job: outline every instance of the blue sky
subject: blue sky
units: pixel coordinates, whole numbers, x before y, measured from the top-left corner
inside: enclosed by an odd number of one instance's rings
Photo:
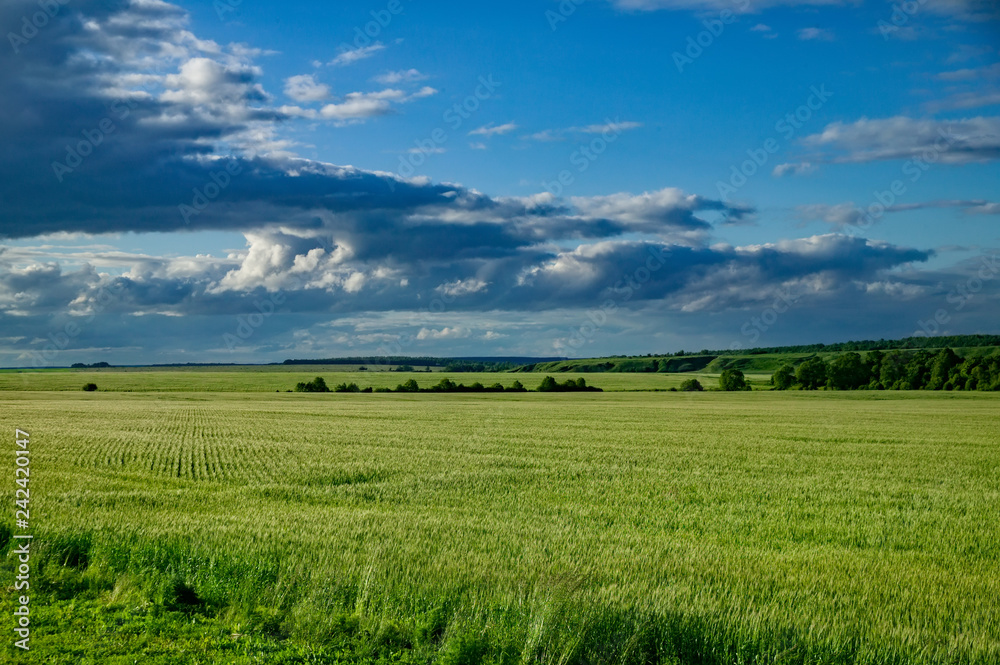
[[[0,366],[64,365],[74,362],[270,362],[292,357],[381,354],[587,356],[902,336],[919,332],[998,332],[996,270],[1000,136],[1000,24],[995,3],[978,0],[925,0],[903,5],[877,0],[594,0],[489,4],[405,1],[331,3],[95,1],[57,5],[17,0],[0,8],[0,60],[7,152],[0,167]]]

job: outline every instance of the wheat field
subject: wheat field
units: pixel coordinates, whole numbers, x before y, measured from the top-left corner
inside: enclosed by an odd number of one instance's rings
[[[0,394],[4,426],[32,434],[32,501],[43,602],[34,657],[45,663],[371,662],[536,663],[1000,663],[1000,460],[998,399],[992,395],[907,393],[665,393],[418,395],[333,395],[222,393],[102,393],[10,392]],[[13,502],[12,483],[5,483],[4,499]]]

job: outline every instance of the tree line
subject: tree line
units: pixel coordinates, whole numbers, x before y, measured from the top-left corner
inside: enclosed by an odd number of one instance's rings
[[[787,364],[778,369],[772,377],[771,383],[778,390],[797,388],[808,390],[827,388],[841,390],[1000,390],[1000,355],[959,357],[949,346],[935,353],[923,350],[913,352],[872,350],[863,357],[857,352],[844,353],[827,362],[819,357],[808,359],[797,367]]]
[[[468,386],[461,383],[456,383],[448,378],[441,379],[437,384],[429,388],[421,388],[415,379],[410,379],[393,389],[385,387],[381,388],[366,387],[362,389],[357,383],[342,383],[331,389],[322,377],[316,377],[313,381],[297,383],[294,392],[319,393],[464,393],[495,392],[519,393],[528,391],[519,380],[507,388],[498,382],[486,387],[478,381]],[[602,389],[587,385],[585,379],[569,379],[560,384],[552,376],[546,376],[536,390],[538,392],[602,392]]]

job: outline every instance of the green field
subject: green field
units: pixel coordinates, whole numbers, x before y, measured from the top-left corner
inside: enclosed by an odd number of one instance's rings
[[[0,391],[79,391],[87,383],[94,382],[101,391],[122,392],[270,392],[292,390],[298,382],[307,382],[318,376],[323,377],[330,387],[340,383],[357,383],[360,387],[394,388],[410,379],[416,380],[421,388],[430,388],[445,376],[468,385],[477,382],[489,385],[499,382],[508,387],[518,380],[531,391],[538,387],[545,375],[540,373],[454,373],[347,371],[341,366],[317,366],[288,368],[280,366],[252,366],[220,369],[207,367],[196,370],[172,369],[39,370],[0,370]],[[610,373],[598,375],[582,373],[563,372],[555,374],[559,381],[584,377],[588,383],[609,391],[650,391],[676,389],[687,379],[696,378],[707,388],[718,388],[718,373],[647,374]],[[767,390],[770,374],[749,374],[748,378],[756,388]]]
[[[993,394],[921,393],[653,393],[430,395],[329,395],[181,392],[88,394],[75,392],[3,392],[0,403],[12,450],[14,426],[31,431],[34,613],[31,663],[686,663],[1000,663],[1000,451],[997,443],[1000,403]],[[178,373],[192,384],[224,373]],[[13,593],[6,593],[0,611],[10,617]],[[13,472],[2,495],[13,506]],[[244,379],[257,387],[264,373]]]

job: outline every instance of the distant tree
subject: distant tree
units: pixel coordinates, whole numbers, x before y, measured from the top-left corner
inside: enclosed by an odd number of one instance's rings
[[[926,387],[932,390],[942,390],[948,384],[954,369],[962,363],[962,359],[950,348],[946,347],[933,357],[930,364],[930,375]]]
[[[412,393],[419,392],[419,386],[415,379],[409,379],[404,383],[396,387],[396,392],[407,393]]]
[[[395,371],[400,372],[413,372],[414,370],[412,366],[410,365],[399,365],[396,369]]]
[[[454,392],[458,387],[453,381],[448,378],[444,378],[436,385],[431,389],[438,392]]]
[[[520,381],[516,380],[510,387],[505,390],[508,392],[527,392],[527,390]]]
[[[696,379],[691,378],[684,381],[681,385],[680,390],[687,392],[703,391],[704,389],[701,383]]]
[[[930,364],[933,357],[929,352],[921,350],[912,354],[905,366],[903,382],[900,389],[909,390],[919,390],[925,388],[929,382],[931,374]]]
[[[326,393],[331,392],[324,379],[320,377],[316,377],[313,381],[306,383],[300,383],[295,387],[296,392],[321,393]]]
[[[771,384],[778,390],[787,390],[794,386],[796,380],[795,373],[795,368],[789,364],[785,364],[774,373],[771,379]]]
[[[88,383],[83,386],[83,391],[89,392],[93,392],[98,390],[98,386],[94,383]]]
[[[748,385],[743,372],[737,369],[727,369],[722,372],[719,381],[720,389],[724,391],[743,391],[747,389]]]
[[[361,366],[358,370],[359,372],[364,371],[368,371],[368,368],[365,366]]]
[[[834,359],[828,367],[828,386],[840,390],[856,390],[868,386],[871,380],[870,370],[862,360],[861,356],[855,352],[850,352],[841,355]]]
[[[546,376],[542,381],[538,388],[538,392],[555,392],[558,388],[557,383],[554,378],[550,376]]]
[[[827,381],[827,366],[823,359],[817,356],[810,359],[801,364],[796,373],[796,379],[803,389],[810,390],[815,390],[825,385]]]
[[[879,378],[879,382],[882,388],[888,390],[896,390],[901,389],[904,381],[906,364],[907,362],[905,354],[897,350],[893,350],[883,356]]]

